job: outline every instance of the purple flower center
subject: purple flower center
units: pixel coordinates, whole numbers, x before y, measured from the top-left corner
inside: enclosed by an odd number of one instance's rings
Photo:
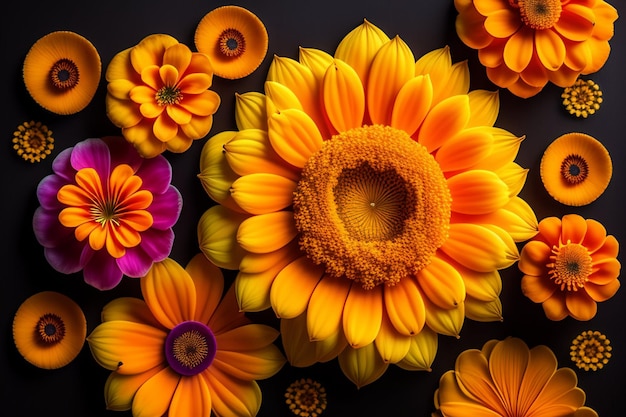
[[[205,370],[212,362],[215,356],[217,349],[216,339],[210,328],[201,322],[193,321],[186,321],[179,324],[172,329],[168,335],[165,342],[165,352],[167,361],[169,365],[173,370],[181,375],[188,376],[195,375]]]

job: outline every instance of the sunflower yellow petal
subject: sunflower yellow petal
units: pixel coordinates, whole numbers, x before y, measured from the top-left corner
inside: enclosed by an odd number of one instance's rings
[[[490,322],[503,321],[503,310],[501,301],[498,297],[490,301],[486,301],[478,300],[468,296],[465,301],[465,313],[466,317],[472,320],[482,322]]]
[[[502,280],[500,274],[496,269],[488,272],[480,272],[467,268],[460,264],[446,257],[446,261],[450,263],[459,273],[462,277],[464,283],[467,296],[482,301],[490,301],[496,298],[500,295],[502,288]]]
[[[375,381],[383,375],[388,367],[388,364],[383,361],[374,344],[374,342],[360,348],[346,348],[339,356],[338,361],[341,369],[346,376],[355,384],[357,388],[361,388]]]
[[[365,112],[365,94],[363,86],[359,77],[355,70],[343,61],[335,59],[325,72],[322,84],[322,101],[328,117],[331,123],[336,130],[340,132],[346,131],[352,128],[356,128],[361,126]]]
[[[431,371],[431,366],[435,359],[438,347],[438,335],[428,327],[424,327],[424,329],[415,335],[411,336],[409,350],[401,362],[396,363],[400,368],[408,370],[418,370]]]
[[[105,369],[115,370],[122,374],[134,374],[144,372],[157,366],[165,360],[163,345],[166,335],[165,331],[143,324],[124,321],[112,321],[99,324],[87,338],[94,359]]]
[[[457,270],[445,261],[437,257],[433,257],[430,264],[429,264],[415,275],[422,294],[424,294],[429,301],[442,308],[447,309],[456,308],[465,298],[465,285],[461,276]]]
[[[184,377],[181,378],[172,398],[170,406],[167,413],[168,417],[203,416],[207,416],[211,414],[211,394],[203,377]]]
[[[297,317],[292,319],[280,319],[280,330],[283,348],[288,361],[292,366],[301,367],[307,367],[312,365],[317,362],[317,358],[315,346],[318,342],[311,342],[307,331],[306,320],[306,314],[304,313]]]
[[[525,138],[524,136],[520,137],[516,136],[509,132],[500,128],[493,127],[489,128],[482,128],[490,132],[493,138],[491,154],[481,161],[477,161],[477,164],[473,167],[476,169],[484,169],[495,170],[506,165],[514,160],[518,154],[521,143]]]
[[[148,417],[164,415],[167,411],[181,378],[182,377],[167,366],[148,380],[139,388],[133,400],[132,407],[132,415],[139,417]]]
[[[219,349],[211,366],[215,366],[232,376],[244,380],[266,379],[276,374],[286,362],[285,358],[275,345],[271,344],[260,348],[252,349],[244,351],[230,351]],[[239,340],[240,344],[246,339]]]
[[[210,369],[202,374],[211,393],[212,407],[214,414],[221,416],[229,416],[233,415],[245,417],[252,417],[257,415],[261,405],[262,395],[260,388],[255,381],[246,381],[235,378],[223,372],[217,368],[208,368]]]
[[[299,62],[311,69],[315,78],[322,79],[328,67],[332,64],[334,59],[333,56],[322,50],[311,48],[299,47]]]
[[[438,149],[447,139],[455,135],[467,126],[470,116],[469,97],[466,95],[459,95],[445,99],[433,107],[424,120],[418,134],[418,141],[428,149],[431,153]]]
[[[309,301],[307,312],[307,327],[310,338],[313,341],[326,339],[336,333],[342,327],[342,317],[343,309],[350,287],[350,280],[324,275],[315,288]]]
[[[199,247],[206,257],[218,266],[225,269],[236,270],[242,258],[246,252],[237,242],[236,236],[240,225],[248,216],[244,214],[233,211],[221,205],[216,205],[205,211],[201,216],[198,222],[197,228]]]
[[[101,313],[101,318],[103,322],[113,321],[117,320],[128,321],[149,325],[158,328],[162,326],[154,317],[145,302],[146,301],[133,297],[120,297],[111,301],[104,306]]]
[[[426,312],[421,292],[414,277],[407,277],[394,286],[388,286],[383,289],[384,300],[386,313],[396,330],[402,334],[409,335],[414,335],[419,333],[424,328]]]
[[[224,144],[234,137],[236,133],[235,131],[223,131],[211,137],[203,146],[200,156],[200,170],[198,177],[203,188],[209,196],[215,201],[230,208],[239,210],[233,201],[230,192],[231,184],[239,177],[230,167],[223,151]]]
[[[314,265],[307,257],[302,256],[284,267],[277,275],[271,288],[270,295],[270,299],[272,307],[277,316],[283,318],[293,318],[301,314],[306,310],[310,297],[321,278],[324,271],[322,266]]]
[[[268,213],[250,217],[242,221],[237,232],[237,241],[245,251],[257,253],[268,253],[280,249],[289,243],[298,234],[293,217],[293,212],[287,211],[280,211],[278,212]]]
[[[339,44],[335,52],[334,56],[349,64],[358,74],[364,86],[368,79],[371,63],[374,57],[383,44],[389,41],[389,37],[380,29],[370,22],[364,19],[363,23],[355,28],[344,37]]]
[[[518,164],[514,162],[511,162],[494,171],[507,186],[509,191],[509,196],[512,197],[517,196],[521,191],[526,181],[528,175],[529,169],[523,168]]]
[[[470,119],[467,127],[484,126],[493,126],[498,116],[500,105],[499,95],[498,91],[475,90],[468,92],[470,111]]]
[[[299,168],[302,168],[311,155],[322,147],[323,138],[315,123],[305,112],[294,109],[288,109],[280,113],[273,114],[268,121],[268,131],[270,143],[278,155],[287,162]]]
[[[266,98],[262,93],[256,92],[247,92],[245,93],[235,93],[235,121],[238,130],[253,129],[267,130]]]
[[[243,176],[233,182],[230,191],[233,198],[240,207],[251,214],[260,214],[272,212],[280,210],[292,204],[293,196],[297,183],[289,179],[276,174],[266,173],[257,173]]]
[[[458,171],[468,169],[478,161],[487,157],[492,151],[493,137],[489,131],[481,127],[464,129],[444,143],[439,149],[435,157],[444,172]]]
[[[272,327],[261,324],[252,323],[231,329],[216,335],[216,342],[219,346],[219,350],[228,351],[249,351],[261,349],[272,344],[276,340],[279,335],[278,331]]]
[[[387,316],[383,314],[383,317],[380,330],[375,340],[375,345],[381,357],[385,363],[396,363],[403,359],[409,350],[411,342],[411,336],[404,335],[397,332]]]
[[[495,173],[485,170],[473,170],[460,173],[448,179],[447,183],[452,197],[452,211],[465,214],[483,214],[495,211],[503,207],[509,201],[509,190],[507,186]]]
[[[426,324],[429,328],[437,333],[458,338],[464,322],[465,312],[464,302],[459,303],[455,308],[449,309],[443,309],[430,302],[425,296],[424,300],[426,312]]]
[[[437,103],[449,97],[457,95],[464,95],[468,94],[470,82],[470,74],[467,60],[455,63],[451,66],[446,79],[441,85],[437,86],[433,100],[433,103]]]
[[[366,100],[370,118],[374,124],[390,125],[392,113],[396,96],[404,84],[415,76],[414,63],[416,59],[408,46],[398,35],[382,46],[375,56],[371,65],[367,85],[367,95]]]
[[[380,287],[375,287],[370,290],[365,290],[357,283],[353,282],[344,306],[343,321],[343,327],[346,338],[349,344],[354,348],[362,347],[373,342],[380,329],[383,311],[383,307],[382,296]]]
[[[397,95],[393,107],[390,125],[395,128],[403,130],[411,136],[418,130],[431,107],[433,96],[433,89],[429,74],[425,75],[419,75],[406,82]]]
[[[415,75],[424,75],[429,74],[433,88],[433,97],[443,97],[441,91],[445,89],[445,85],[450,75],[452,68],[450,50],[449,46],[445,46],[445,47],[432,50],[421,56],[415,63]],[[432,104],[438,103],[439,99]]]
[[[105,383],[104,392],[105,401],[107,410],[120,411],[130,410],[132,406],[132,401],[136,392],[139,388],[143,384],[154,375],[163,369],[165,365],[161,365],[141,373],[129,375],[125,375],[115,372],[111,372]]]
[[[298,98],[293,91],[286,86],[276,81],[266,81],[264,85],[266,100],[265,106],[267,118],[276,113],[281,112],[287,109],[291,109],[304,110]]]

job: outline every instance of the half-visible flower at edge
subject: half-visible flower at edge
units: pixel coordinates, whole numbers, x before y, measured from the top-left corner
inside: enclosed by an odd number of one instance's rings
[[[37,195],[40,205],[34,213],[33,226],[36,238],[43,247],[46,259],[55,270],[67,274],[83,271],[84,281],[101,290],[111,289],[119,283],[123,276],[140,277],[146,274],[153,262],[162,260],[169,256],[174,240],[173,226],[178,220],[182,207],[182,197],[176,188],[170,184],[172,176],[170,163],[162,156],[150,159],[143,159],[133,147],[120,137],[107,137],[86,139],[60,153],[52,163],[53,173],[41,180],[37,188]]]
[[[360,387],[380,377],[390,363],[409,369],[429,369],[437,349],[437,333],[458,337],[465,317],[485,321],[502,320],[500,271],[518,260],[516,243],[536,235],[537,220],[530,206],[518,196],[528,171],[514,162],[522,139],[494,125],[499,108],[498,94],[481,90],[469,92],[469,71],[466,62],[452,64],[449,47],[433,51],[416,60],[407,44],[399,36],[392,39],[367,20],[343,38],[333,56],[318,49],[300,48],[300,61],[274,56],[263,92],[237,95],[236,118],[239,130],[217,133],[204,145],[199,176],[208,194],[220,204],[207,210],[198,224],[200,248],[217,266],[239,270],[235,284],[240,307],[245,311],[260,311],[271,307],[281,319],[282,340],[291,365],[304,366],[338,357],[344,373]]]
[[[261,405],[261,391],[256,380],[268,378],[277,373],[285,363],[285,357],[273,343],[278,336],[278,331],[267,325],[252,323],[238,307],[232,285],[224,294],[224,280],[221,271],[201,254],[196,254],[185,268],[170,258],[154,264],[148,274],[140,279],[143,299],[127,297],[116,299],[105,306],[102,313],[102,321],[87,338],[93,356],[100,365],[112,371],[104,386],[107,408],[115,410],[131,410],[135,417],[167,415],[171,417],[208,416],[213,412],[221,416],[255,416]]]
[[[194,52],[171,36],[164,34],[154,34],[146,37],[138,44],[115,55],[109,64],[106,71],[107,88],[106,105],[107,114],[112,123],[121,128],[123,136],[134,145],[142,156],[151,158],[167,150],[176,153],[182,153],[190,147],[193,141],[205,137],[211,129],[213,122],[213,116],[220,104],[220,98],[217,93],[208,89],[212,86],[213,68],[207,55],[198,52]]]

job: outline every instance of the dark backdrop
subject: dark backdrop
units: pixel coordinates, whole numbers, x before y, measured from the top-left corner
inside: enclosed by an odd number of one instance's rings
[[[188,0],[29,1],[12,2],[10,14],[5,12],[1,29],[2,49],[6,54],[2,66],[2,144],[0,151],[2,175],[2,260],[0,332],[0,402],[4,415],[13,417],[51,415],[96,417],[131,415],[104,410],[103,385],[109,372],[99,367],[92,358],[87,345],[73,362],[59,370],[42,370],[29,365],[18,353],[12,341],[11,326],[13,315],[21,302],[34,293],[53,289],[74,298],[86,314],[89,332],[99,323],[101,307],[116,297],[139,294],[138,281],[125,278],[117,288],[103,293],[83,283],[81,275],[67,276],[57,273],[46,262],[31,229],[32,215],[37,206],[36,184],[51,171],[51,162],[60,151],[86,138],[120,134],[105,116],[104,98],[106,91],[104,76],[92,103],[77,115],[59,116],[43,110],[29,96],[20,77],[23,60],[32,43],[54,30],[71,30],[88,38],[99,51],[104,71],[112,56],[152,33],[168,33],[193,49],[193,34],[200,19],[212,9],[228,2]],[[624,288],[612,299],[599,305],[597,317],[586,323],[568,318],[560,322],[547,321],[540,306],[530,302],[520,293],[520,274],[515,266],[502,272],[504,315],[503,323],[477,323],[467,319],[459,339],[441,336],[432,372],[407,372],[392,365],[381,379],[359,390],[343,376],[336,361],[303,369],[286,366],[273,378],[259,382],[264,395],[260,416],[290,416],[283,399],[284,388],[299,377],[311,377],[327,387],[329,405],[323,416],[363,416],[386,415],[428,417],[433,409],[432,400],[441,373],[453,368],[456,356],[466,348],[480,348],[489,338],[521,337],[531,346],[544,343],[556,353],[560,366],[573,366],[568,353],[571,340],[582,331],[593,328],[604,333],[611,339],[615,354],[605,369],[595,372],[577,371],[580,386],[587,392],[587,403],[605,417],[622,415],[623,383],[626,376],[624,321],[626,309]],[[496,125],[526,138],[516,162],[531,170],[521,196],[533,206],[538,218],[574,213],[599,220],[620,241],[626,237],[622,216],[625,204],[623,160],[626,152],[623,140],[625,85],[623,75],[626,41],[622,19],[616,22],[611,55],[603,69],[590,77],[601,86],[605,99],[599,112],[587,119],[577,119],[565,112],[560,102],[561,88],[550,85],[534,98],[524,100],[501,90],[501,111]],[[213,88],[223,97],[211,134],[234,128],[234,94],[261,90],[272,54],[296,58],[299,46],[319,48],[332,53],[343,36],[367,18],[391,36],[400,35],[417,56],[449,44],[454,62],[468,58],[471,72],[471,89],[496,89],[486,78],[474,51],[461,44],[454,29],[455,12],[452,0],[320,1],[302,2],[290,0],[261,1],[243,0],[236,3],[254,12],[265,23],[269,34],[269,53],[259,69],[247,78],[234,81],[215,78]],[[539,177],[539,161],[546,146],[556,137],[571,131],[585,132],[601,140],[612,155],[615,170],[609,187],[599,199],[585,207],[573,208],[556,203],[545,191]],[[203,140],[197,141],[185,154],[165,154],[173,168],[173,184],[182,192],[184,204],[171,257],[184,265],[198,250],[195,225],[203,212],[212,204],[196,179]],[[31,164],[18,157],[11,147],[12,133],[20,123],[31,120],[41,121],[54,131],[56,146],[53,154],[39,164]],[[254,319],[276,325],[271,312],[250,315]],[[616,7],[624,6],[623,0],[612,0]]]

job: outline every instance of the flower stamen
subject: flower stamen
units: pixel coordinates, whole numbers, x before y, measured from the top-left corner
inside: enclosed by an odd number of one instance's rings
[[[246,44],[245,39],[242,33],[236,29],[230,28],[224,30],[220,35],[218,40],[219,50],[225,57],[231,58],[235,58],[241,56],[245,52]]]
[[[16,150],[18,155],[31,163],[38,162],[50,155],[54,147],[54,140],[52,131],[45,125],[40,122],[29,121],[19,125],[16,131],[14,131],[12,141],[14,150]]]
[[[591,80],[585,80],[578,78],[574,85],[565,88],[561,96],[563,99],[563,104],[569,113],[578,117],[586,118],[590,115],[594,114],[599,109],[602,102],[603,102],[602,93],[598,84]]]
[[[554,245],[552,251],[550,258],[551,262],[546,265],[549,270],[549,277],[553,280],[556,285],[559,285],[561,290],[576,291],[584,286],[588,278],[592,271],[592,259],[586,247],[582,245],[568,241],[565,245]]]
[[[562,161],[560,169],[561,176],[566,183],[572,185],[579,184],[586,180],[589,174],[589,168],[585,159],[579,155],[573,154],[568,156]]]
[[[326,390],[320,383],[309,378],[302,378],[290,384],[284,395],[286,399],[286,403],[293,414],[302,417],[318,417],[325,410],[327,405]]]
[[[160,106],[164,106],[178,104],[182,101],[183,97],[182,91],[178,87],[174,86],[163,86],[156,92],[155,97],[156,102]]]
[[[190,376],[195,375],[205,370],[212,362],[215,356],[217,349],[216,341],[212,332],[207,326],[202,323],[193,321],[185,321],[173,328],[166,338],[165,349],[166,356],[168,363],[173,370],[182,375]]]
[[[518,0],[517,2],[520,12],[520,16],[524,24],[533,29],[538,30],[548,29],[553,27],[559,19],[561,14],[562,8],[560,0]]]
[[[602,369],[609,361],[612,355],[612,348],[610,344],[610,340],[603,334],[598,331],[587,330],[581,333],[573,340],[570,349],[570,354],[571,360],[575,363],[577,367],[586,371]]]
[[[52,85],[59,90],[65,90],[73,88],[79,83],[79,70],[77,65],[72,60],[64,58],[55,62],[51,69],[49,74]]]
[[[38,341],[45,345],[50,345],[58,343],[64,338],[66,330],[65,329],[65,325],[61,317],[53,313],[46,313],[38,320],[35,331],[37,336]]]

